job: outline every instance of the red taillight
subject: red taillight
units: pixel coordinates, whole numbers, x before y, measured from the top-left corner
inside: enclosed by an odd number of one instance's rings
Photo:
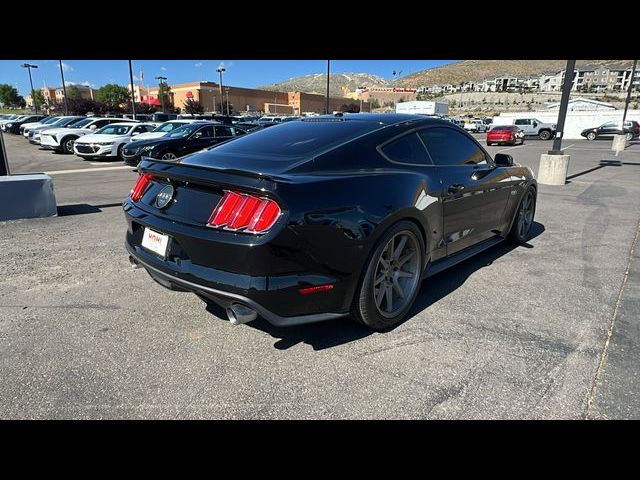
[[[227,230],[241,230],[251,233],[261,233],[266,231],[271,228],[279,216],[281,212],[279,205],[274,201],[270,199],[249,194],[226,191],[224,195],[212,213],[208,221],[207,225],[213,227],[221,227]]]
[[[321,292],[328,291],[332,289],[333,289],[333,284],[324,284],[326,285],[322,285],[310,287],[299,289],[299,293],[304,295],[308,294]]]
[[[130,194],[132,201],[138,201],[143,195],[149,186],[153,178],[153,175],[147,173],[143,173],[145,174],[140,175],[131,190]]]

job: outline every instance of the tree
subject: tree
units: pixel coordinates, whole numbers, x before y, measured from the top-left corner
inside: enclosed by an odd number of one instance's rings
[[[75,85],[70,85],[66,87],[67,100],[68,99],[77,99],[81,98],[80,91],[80,89]]]
[[[145,114],[150,114],[154,113],[158,111],[157,107],[149,105],[148,103],[140,103],[136,102],[135,107],[136,113]]]
[[[35,90],[34,93],[32,100],[33,100],[39,105],[37,106],[41,106],[45,104],[45,98],[43,93],[39,90]]]
[[[19,106],[21,97],[18,93],[17,89],[8,84],[0,84],[0,103],[6,106]]]
[[[196,100],[190,98],[185,101],[184,102],[184,109],[186,113],[191,114],[203,114],[204,112],[204,108],[200,102]]]
[[[345,104],[341,105],[340,110],[342,112],[355,113],[359,113],[360,109],[358,104],[351,102],[353,103],[347,104]]]
[[[95,96],[96,100],[112,107],[116,107],[129,101],[130,97],[130,93],[127,88],[116,84],[107,84],[99,88]]]
[[[171,109],[171,90],[169,86],[165,82],[161,82],[159,86],[158,95],[158,100],[160,101],[160,105],[164,105],[165,111],[169,112]]]

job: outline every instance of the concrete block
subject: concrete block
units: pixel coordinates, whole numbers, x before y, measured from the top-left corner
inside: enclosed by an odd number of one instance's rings
[[[612,150],[616,152],[616,155],[620,152],[625,150],[627,143],[626,136],[624,135],[616,135],[613,137]]]
[[[569,165],[570,155],[558,155],[542,154],[540,160],[539,169],[537,177],[537,183],[549,185],[565,185]]]
[[[52,178],[45,174],[17,174],[6,176],[0,176],[0,221],[27,218],[48,217],[57,215],[57,208]]]

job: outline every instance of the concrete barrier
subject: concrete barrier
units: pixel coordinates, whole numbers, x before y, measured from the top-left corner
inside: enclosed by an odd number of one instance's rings
[[[540,160],[539,169],[537,177],[538,183],[548,185],[565,185],[569,165],[570,155],[560,155],[542,154]]]
[[[0,176],[0,221],[27,218],[57,216],[57,208],[52,178],[45,174],[37,173],[33,174],[17,174],[6,176]]]

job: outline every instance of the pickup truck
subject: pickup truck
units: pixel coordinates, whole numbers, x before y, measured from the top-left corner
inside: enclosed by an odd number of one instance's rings
[[[554,138],[556,131],[556,124],[545,123],[535,118],[518,118],[520,119],[515,119],[514,124],[522,130],[525,136],[537,136],[542,140],[548,140]]]
[[[464,129],[468,131],[477,133],[486,132],[487,130],[487,126],[483,121],[478,119],[475,119],[464,123]]]

